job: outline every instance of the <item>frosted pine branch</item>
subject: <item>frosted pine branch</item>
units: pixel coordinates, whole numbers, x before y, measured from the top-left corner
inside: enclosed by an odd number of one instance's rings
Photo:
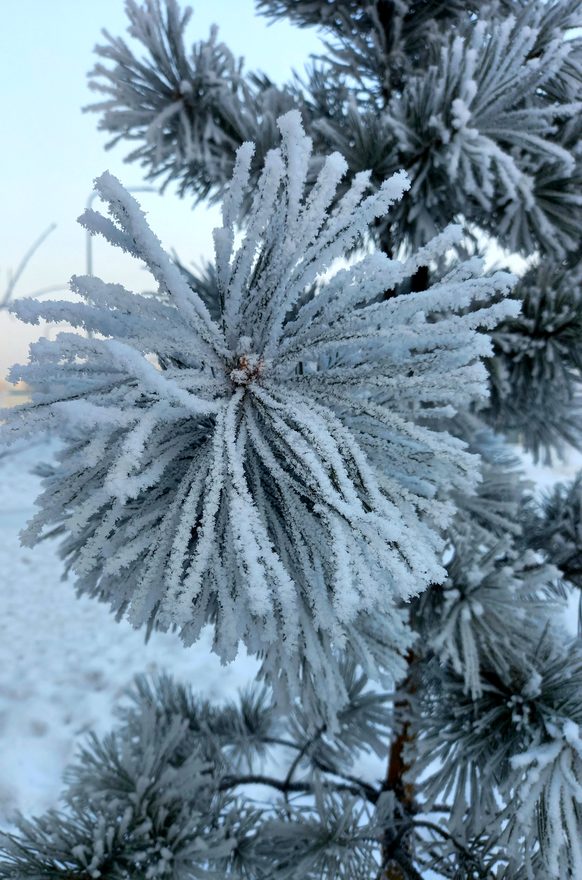
[[[399,151],[413,179],[412,191],[415,196],[403,227],[415,243],[432,235],[440,210],[447,219],[457,210],[489,231],[509,249],[530,253],[538,246],[561,257],[577,247],[578,234],[572,234],[572,216],[580,216],[580,197],[577,191],[576,144],[561,143],[563,123],[581,113],[579,85],[563,94],[559,103],[555,99],[556,84],[566,78],[569,82],[580,73],[578,40],[567,40],[552,18],[553,9],[532,4],[519,15],[473,21],[464,33],[449,32],[440,51],[439,63],[410,75],[401,94],[394,95],[387,106],[390,125],[399,138]],[[560,10],[572,27],[573,6],[570,17]],[[568,213],[562,209],[567,198]]]
[[[181,10],[176,0],[146,0],[141,4],[133,0],[126,0],[125,7],[129,22],[129,33],[143,51],[143,56],[136,57],[130,44],[103,31],[105,42],[94,49],[100,59],[90,74],[90,88],[104,98],[87,109],[101,113],[100,128],[111,135],[108,148],[125,139],[133,145],[126,161],[138,161],[150,180],[162,180],[162,190],[171,182],[175,182],[181,195],[192,192],[200,199],[222,195],[232,173],[236,149],[242,141],[250,139],[258,142],[258,167],[267,151],[277,140],[276,117],[293,105],[290,93],[278,89],[267,80],[243,74],[243,63],[218,38],[218,30],[214,25],[208,38],[186,47],[185,32],[193,10],[189,7]]]
[[[560,728],[553,724],[548,724],[548,740],[513,758],[511,763],[514,770],[524,770],[524,778],[518,790],[518,799],[521,803],[516,814],[516,833],[526,833],[526,863],[531,873],[532,867],[532,854],[538,856],[551,877],[564,878],[582,876],[582,840],[579,833],[582,823],[582,735],[579,725],[568,719]],[[540,825],[546,829],[539,842],[540,847],[539,854],[536,845],[538,836],[533,830]]]
[[[234,659],[240,642],[263,658],[263,673],[281,700],[301,694],[335,712],[346,697],[337,657],[344,651],[377,680],[401,677],[405,652],[412,640],[403,602],[444,577],[440,531],[452,514],[451,492],[470,492],[478,479],[478,460],[457,437],[429,426],[486,394],[487,373],[480,359],[492,351],[486,330],[518,308],[512,301],[487,304],[509,290],[513,280],[505,272],[481,278],[478,260],[458,266],[428,291],[384,300],[383,295],[457,242],[461,229],[452,226],[404,263],[374,252],[337,271],[337,260],[361,242],[374,218],[384,216],[409,186],[406,174],[396,174],[369,196],[369,175],[359,174],[331,212],[330,207],[347,165],[339,154],[328,156],[312,189],[305,190],[312,145],[295,110],[280,118],[281,147],[268,153],[239,245],[234,242],[240,207],[250,188],[251,143],[239,148],[231,185],[223,204],[223,225],[215,231],[217,320],[164,251],[134,200],[108,172],[95,182],[112,218],[86,211],[80,223],[147,264],[164,297],[142,297],[92,277],[72,279],[81,303],[20,302],[13,309],[24,321],[64,320],[93,336],[62,332],[53,343],[43,340],[32,346],[30,363],[11,372],[32,387],[32,404],[6,413],[5,438],[53,426],[65,442],[57,467],[47,480],[40,511],[23,537],[31,544],[55,527],[64,531],[62,550],[82,592],[98,596],[138,626],[178,629],[185,643],[192,643],[207,623],[215,628],[214,648],[225,662]]]

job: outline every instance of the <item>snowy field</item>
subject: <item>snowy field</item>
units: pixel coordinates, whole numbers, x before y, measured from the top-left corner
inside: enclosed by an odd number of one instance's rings
[[[105,605],[86,598],[77,599],[71,583],[60,581],[61,567],[54,545],[47,542],[32,550],[20,547],[18,534],[34,510],[33,501],[39,490],[39,479],[29,472],[33,464],[50,456],[50,446],[41,444],[0,459],[0,591],[1,595],[0,684],[0,828],[5,828],[17,809],[30,816],[55,804],[60,790],[62,770],[71,759],[80,734],[92,728],[102,732],[111,726],[113,708],[135,673],[165,669],[213,698],[228,697],[252,678],[256,670],[255,662],[243,655],[231,666],[223,667],[209,649],[208,638],[186,650],[175,636],[155,632],[149,643],[126,623],[117,624]],[[554,470],[528,467],[531,477],[541,486],[572,477],[582,461],[578,457]],[[574,630],[576,615],[573,604],[569,622]]]

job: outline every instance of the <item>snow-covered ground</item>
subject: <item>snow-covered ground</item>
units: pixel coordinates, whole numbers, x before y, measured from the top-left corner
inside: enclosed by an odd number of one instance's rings
[[[31,466],[50,455],[50,447],[40,445],[0,459],[0,829],[6,826],[16,809],[32,815],[54,805],[60,792],[62,771],[72,757],[81,732],[91,729],[104,731],[111,726],[112,711],[121,693],[137,672],[165,669],[213,698],[232,695],[255,675],[257,666],[253,660],[243,654],[230,666],[222,668],[207,639],[186,650],[176,636],[154,632],[149,643],[127,623],[116,623],[107,606],[87,598],[77,598],[71,582],[61,582],[61,565],[54,544],[47,542],[32,550],[20,546],[18,534],[34,510],[33,503],[39,489],[39,479],[30,473]]]
[[[106,606],[85,597],[78,599],[70,582],[61,582],[61,566],[54,544],[47,542],[32,550],[20,547],[18,534],[34,510],[33,502],[39,490],[39,479],[29,471],[35,463],[50,456],[50,446],[41,444],[0,459],[0,828],[5,827],[17,809],[30,816],[56,804],[63,770],[72,757],[81,732],[93,729],[104,731],[111,726],[113,709],[122,692],[137,672],[165,669],[213,698],[230,696],[256,674],[256,662],[241,654],[235,663],[224,668],[210,651],[208,638],[189,649],[185,649],[175,635],[154,633],[149,643],[144,645],[143,634],[132,629],[127,623],[116,623]],[[557,479],[569,479],[582,464],[578,455],[568,463],[552,470],[527,466],[532,479],[545,489]],[[569,619],[574,630],[576,613],[573,605]],[[373,758],[367,771],[374,777]]]

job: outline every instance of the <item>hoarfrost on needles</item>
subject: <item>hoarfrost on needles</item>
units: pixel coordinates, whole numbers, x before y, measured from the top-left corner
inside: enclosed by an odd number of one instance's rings
[[[215,628],[214,648],[225,662],[234,659],[240,641],[263,658],[263,673],[281,700],[315,694],[331,718],[346,697],[337,652],[349,653],[374,679],[400,677],[412,635],[403,605],[409,597],[444,578],[439,530],[452,514],[451,492],[470,492],[478,477],[478,457],[468,454],[462,441],[431,425],[486,394],[486,373],[480,359],[491,352],[486,330],[519,307],[514,302],[498,301],[513,281],[505,272],[481,278],[478,260],[460,265],[427,291],[388,298],[384,295],[457,242],[461,230],[451,226],[403,263],[374,252],[335,272],[338,259],[363,242],[370,224],[387,213],[410,185],[402,171],[371,192],[369,173],[358,173],[344,196],[335,198],[347,165],[337,152],[326,159],[312,189],[305,191],[312,147],[296,110],[280,118],[281,147],[268,153],[238,247],[234,232],[250,185],[251,143],[240,147],[222,211],[223,225],[214,233],[218,295],[217,321],[151,232],[135,200],[106,172],[95,183],[112,219],[88,209],[79,220],[86,228],[145,262],[159,285],[160,297],[138,295],[93,277],[74,277],[71,286],[84,303],[20,302],[13,309],[25,321],[64,320],[90,335],[68,332],[32,345],[29,365],[12,369],[13,381],[24,379],[32,389],[32,402],[5,414],[4,439],[50,426],[64,440],[63,451],[40,499],[41,509],[24,536],[32,544],[51,529],[63,535],[62,551],[77,576],[78,589],[103,599],[137,626],[176,628],[189,644],[209,622]]]

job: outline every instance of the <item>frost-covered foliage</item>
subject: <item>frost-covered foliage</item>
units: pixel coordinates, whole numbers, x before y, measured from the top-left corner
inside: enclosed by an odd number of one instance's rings
[[[457,511],[447,530],[448,546],[479,548],[484,551],[508,539],[522,534],[521,516],[523,512],[524,494],[531,491],[532,484],[525,476],[523,465],[514,448],[509,446],[502,435],[497,435],[473,413],[465,412],[454,419],[453,426],[454,433],[466,443],[468,451],[479,456],[481,463],[481,479],[474,493],[452,493]]]
[[[175,260],[185,277],[190,287],[193,289],[203,302],[213,320],[219,321],[221,312],[220,297],[216,268],[214,264],[206,262],[199,266],[195,267],[188,267],[179,262],[175,257]]]
[[[536,460],[542,453],[548,460],[552,449],[561,449],[564,443],[579,447],[582,416],[580,411],[582,355],[582,276],[579,268],[575,270],[544,260],[524,274],[512,293],[522,304],[521,314],[498,326],[494,333],[495,357],[489,361],[492,393],[486,416],[492,425],[508,434],[533,453]]]
[[[31,821],[19,820],[17,832],[0,840],[0,876],[8,880],[108,877],[117,879],[165,877],[180,880],[208,877],[254,880],[372,880],[383,865],[385,874],[415,878],[430,867],[432,877],[505,878],[509,880],[577,877],[580,838],[573,834],[580,819],[580,706],[573,683],[579,679],[582,661],[578,645],[551,646],[547,637],[538,642],[533,661],[500,677],[489,667],[487,684],[477,701],[470,698],[455,671],[429,664],[422,671],[423,690],[416,703],[429,710],[419,738],[420,755],[415,765],[420,796],[414,815],[403,813],[381,779],[367,781],[358,768],[359,759],[372,749],[380,756],[386,750],[393,718],[388,695],[370,689],[368,681],[351,666],[342,667],[348,698],[335,732],[308,724],[299,706],[282,719],[266,690],[255,687],[223,706],[196,697],[190,689],[164,676],[151,680],[139,675],[126,702],[120,705],[118,729],[103,738],[90,736],[67,774],[63,806]],[[552,847],[539,840],[540,821],[552,827]],[[445,818],[435,799],[450,797],[451,814]],[[500,834],[497,819],[511,819]],[[392,846],[405,838],[408,847]],[[556,824],[566,816],[565,830]]]
[[[101,127],[119,139],[139,142],[130,158],[142,160],[151,175],[177,179],[182,193],[206,194],[220,192],[230,176],[236,143],[249,138],[260,142],[259,157],[276,142],[275,117],[292,103],[301,107],[319,158],[336,148],[348,158],[351,174],[370,167],[377,182],[402,167],[410,174],[414,199],[393,213],[391,234],[380,224],[377,231],[385,246],[424,243],[458,212],[512,248],[528,253],[537,247],[561,255],[577,247],[581,217],[579,134],[580,84],[582,66],[581,13],[577,0],[558,0],[552,3],[504,2],[484,3],[375,0],[368,2],[260,2],[257,7],[270,18],[289,17],[300,25],[320,24],[330,37],[326,55],[307,71],[305,79],[277,90],[267,77],[248,75],[216,38],[185,49],[185,21],[175,1],[146,0],[142,7],[132,0],[127,4],[131,34],[146,52],[142,59],[125,42],[111,36],[96,50],[102,59],[92,74],[92,87],[107,94],[107,101],[92,108],[101,113]]]
[[[563,66],[570,46],[559,40],[540,41],[542,11],[535,7],[531,13],[496,21],[479,20],[467,35],[452,35],[440,51],[439,63],[409,78],[401,95],[394,96],[387,108],[398,134],[400,153],[415,157],[416,170],[411,189],[413,196],[405,222],[412,242],[422,241],[443,225],[443,213],[459,212],[494,232],[512,250],[531,252],[537,242],[559,254],[576,247],[577,240],[558,228],[535,196],[535,171],[550,168],[565,179],[575,173],[575,156],[554,139],[558,123],[579,111],[577,102],[556,103],[545,87]]]
[[[93,736],[81,751],[78,761],[68,772],[67,809],[63,812],[51,811],[44,816],[19,823],[20,838],[5,836],[0,861],[0,875],[4,878],[110,878],[116,880],[138,877],[148,878],[190,878],[207,876],[209,850],[215,867],[225,866],[236,848],[238,835],[246,831],[246,817],[240,817],[234,822],[223,816],[229,802],[227,794],[221,792],[214,775],[214,766],[205,761],[198,747],[183,756],[180,751],[187,727],[186,722],[175,716],[164,726],[145,714],[140,720],[138,735],[134,738],[115,732],[101,739]]]
[[[414,196],[394,205],[389,218],[376,218],[369,233],[389,256],[423,243],[455,217],[464,218],[506,248],[542,252],[538,274],[529,273],[517,295],[524,301],[524,319],[506,323],[490,363],[492,403],[486,417],[496,430],[507,432],[537,455],[546,455],[576,440],[579,432],[578,370],[573,359],[579,308],[579,244],[582,225],[581,107],[582,93],[582,12],[578,0],[473,2],[430,0],[372,0],[363,4],[347,0],[259,0],[257,10],[272,20],[284,17],[301,26],[319,26],[327,39],[325,56],[318,57],[303,76],[278,89],[265,75],[249,75],[213,34],[210,43],[187,44],[186,16],[175,2],[131,1],[127,6],[132,43],[109,36],[97,50],[100,60],[91,77],[92,88],[106,92],[106,103],[97,106],[101,127],[117,140],[135,145],[130,157],[143,163],[150,176],[176,181],[181,193],[214,198],[223,191],[231,175],[236,145],[247,138],[258,144],[250,171],[255,181],[269,147],[277,145],[276,117],[293,104],[299,107],[315,148],[307,179],[312,184],[326,154],[337,149],[348,161],[348,172],[336,191],[339,198],[359,172],[369,168],[373,187],[404,167]],[[421,266],[409,285],[414,290],[428,286],[428,271]],[[568,267],[559,264],[568,254]]]
[[[507,539],[489,549],[481,549],[477,543],[458,545],[448,566],[448,578],[441,586],[434,586],[421,597],[418,615],[420,628],[432,649],[442,662],[451,666],[455,673],[463,678],[465,688],[475,700],[483,693],[482,669],[484,664],[505,675],[519,662],[520,657],[527,656],[531,638],[526,625],[532,615],[540,616],[536,603],[541,603],[545,614],[549,612],[547,589],[559,576],[557,569],[539,562],[531,551],[520,556]]]
[[[481,332],[515,309],[511,301],[467,309],[509,290],[511,276],[478,277],[479,261],[458,266],[427,292],[386,299],[381,297],[455,242],[460,231],[453,226],[403,263],[375,252],[336,272],[332,266],[408,188],[405,175],[394,176],[369,196],[367,174],[359,174],[332,214],[326,212],[347,165],[337,153],[327,159],[312,190],[304,191],[312,146],[295,111],[281,118],[282,147],[268,154],[240,245],[234,246],[235,226],[248,185],[252,145],[239,149],[233,180],[223,206],[223,226],[215,231],[216,285],[220,304],[216,320],[161,248],[132,197],[107,173],[97,180],[97,191],[108,205],[113,220],[87,210],[81,223],[146,263],[167,298],[142,297],[91,277],[73,279],[72,288],[85,301],[77,304],[21,301],[14,310],[25,321],[65,319],[92,335],[64,333],[33,345],[30,365],[12,370],[12,379],[26,381],[33,391],[32,404],[8,413],[5,434],[19,435],[55,425],[66,441],[25,540],[32,543],[54,527],[65,532],[62,549],[81,591],[100,596],[137,626],[178,627],[186,644],[195,640],[207,622],[215,627],[215,649],[225,661],[235,658],[239,642],[263,656],[263,675],[284,695],[313,694],[332,711],[344,698],[336,651],[347,651],[373,676],[401,676],[405,651],[412,641],[401,603],[443,577],[438,530],[451,515],[450,490],[469,492],[475,481],[477,461],[453,435],[430,428],[431,419],[441,419],[485,394],[486,372],[480,358],[490,353],[489,337]]]
[[[525,771],[525,777],[518,787],[517,795],[520,805],[515,818],[516,834],[523,833],[525,840],[526,866],[531,871],[538,860],[550,876],[562,877],[567,876],[576,877],[582,875],[582,839],[579,832],[582,822],[582,728],[568,717],[560,726],[550,723],[546,726],[546,740],[511,759],[513,771]],[[538,834],[538,827],[543,829],[542,835]]]
[[[65,810],[27,825],[5,847],[0,877],[87,877],[87,865],[110,877],[228,877],[300,880],[578,880],[582,875],[582,658],[579,645],[558,628],[569,589],[579,587],[580,480],[538,503],[507,440],[548,458],[565,443],[580,444],[582,9],[578,0],[365,0],[257,0],[261,14],[324,30],[326,52],[283,88],[262,74],[248,74],[214,31],[188,49],[188,15],[175,0],[126,0],[132,44],[106,34],[90,84],[106,98],[94,107],[113,143],[128,141],[147,175],[196,199],[225,197],[214,264],[192,271],[167,257],[132,198],[107,174],[96,184],[113,220],[87,211],[83,225],[146,262],[160,290],[142,297],[92,278],[73,279],[80,303],[17,304],[23,320],[66,320],[80,330],[34,346],[30,364],[12,372],[33,388],[32,405],[5,416],[10,437],[53,425],[65,442],[26,540],[56,534],[81,591],[98,596],[139,626],[177,629],[188,643],[209,623],[221,658],[231,660],[241,641],[262,660],[263,689],[247,694],[238,706],[215,707],[168,680],[139,682],[116,734],[88,745],[70,776]],[[472,250],[492,243],[534,259],[507,302],[508,275],[483,278]],[[389,757],[380,779],[366,778],[357,761],[367,749]],[[401,679],[390,700],[373,687]],[[144,788],[132,768],[148,767],[150,784]],[[175,772],[193,762],[187,780]]]
[[[351,765],[361,751],[371,747],[380,753],[387,748],[386,695],[370,691],[365,679],[352,668],[343,667],[348,702],[340,715],[336,735],[332,738],[321,728],[304,729],[304,715],[290,716],[284,725],[264,690],[244,692],[237,701],[221,706],[196,698],[191,690],[163,676],[152,681],[138,676],[129,702],[120,706],[121,725],[105,738],[90,737],[67,774],[63,808],[30,821],[20,820],[17,834],[3,836],[0,852],[0,876],[6,880],[30,878],[163,878],[182,880],[221,878],[316,880],[338,878],[365,880],[379,867],[380,829],[376,819],[390,807],[380,790],[350,775]],[[271,804],[261,795],[270,789],[277,797]],[[273,775],[263,772],[269,762],[278,769]],[[317,777],[305,776],[309,767],[317,767]]]
[[[461,0],[397,0],[373,0],[363,3],[357,0],[257,0],[257,9],[272,20],[286,18],[301,26],[320,26],[328,37],[326,47],[334,71],[352,79],[357,78],[360,83],[380,96],[401,85],[404,75],[425,58],[427,45],[434,37],[435,24],[449,28],[460,14],[476,9],[476,3],[467,4]]]
[[[100,58],[115,64],[111,70],[100,61],[91,73],[91,87],[106,98],[90,108],[103,113],[100,127],[111,134],[110,147],[123,138],[139,144],[128,154],[127,161],[138,161],[148,172],[149,179],[162,179],[163,188],[175,180],[181,195],[191,191],[199,198],[221,193],[232,175],[236,151],[242,142],[252,140],[256,146],[255,167],[261,168],[267,151],[278,140],[276,118],[293,105],[293,98],[264,79],[243,77],[242,60],[236,59],[225,44],[219,41],[217,28],[213,28],[208,39],[195,43],[188,52],[184,43],[184,33],[192,10],[181,11],[176,0],[147,0],[142,7],[134,0],[127,0],[126,9],[130,23],[130,34],[146,46],[151,57],[137,60],[125,42],[104,32],[107,42],[95,48]]]
[[[579,632],[582,632],[582,475],[580,474],[570,484],[559,484],[539,501],[529,498],[525,505],[523,515],[524,525],[523,529],[524,541],[534,550],[542,552],[548,561],[557,567],[561,577],[565,582],[581,591],[579,607]]]
[[[418,692],[422,718],[417,744],[419,753],[413,769],[423,796],[423,809],[429,810],[436,800],[449,799],[453,807],[447,828],[461,839],[480,839],[480,849],[490,852],[483,860],[499,867],[506,863],[509,877],[574,879],[580,874],[580,836],[582,800],[582,754],[580,746],[582,715],[579,688],[582,660],[579,643],[550,630],[541,633],[535,626],[528,631],[532,648],[527,661],[518,659],[502,673],[493,658],[484,668],[484,687],[477,700],[468,696],[463,679],[451,666],[426,665],[422,687]]]

